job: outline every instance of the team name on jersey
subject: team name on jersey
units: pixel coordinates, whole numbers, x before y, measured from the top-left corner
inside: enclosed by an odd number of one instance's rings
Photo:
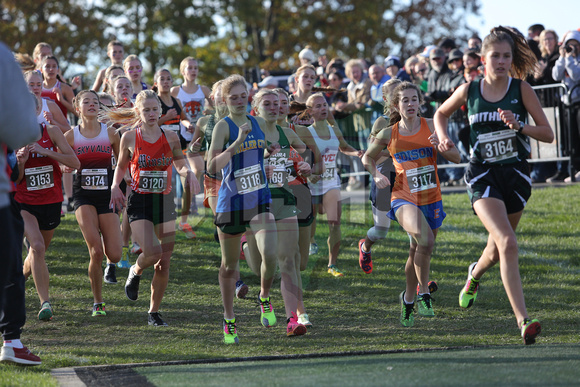
[[[488,111],[484,112],[479,112],[475,114],[469,116],[469,121],[470,125],[478,123],[495,122],[501,122],[502,120],[499,112],[495,111]],[[515,118],[518,122],[520,119],[519,114],[514,113]]]
[[[42,155],[38,153],[35,152],[31,152],[29,156],[31,158],[40,158],[47,157],[49,156]],[[54,152],[56,152],[55,148],[53,147],[49,147],[51,148],[46,148],[44,149],[50,150]]]
[[[173,161],[172,156],[166,157],[162,153],[161,157],[156,158],[152,158],[148,155],[140,154],[138,160],[138,164],[140,168],[155,167],[162,166],[162,167],[171,165]]]
[[[322,155],[322,158],[323,162],[328,163],[334,162],[336,159],[336,154],[330,153],[332,154],[326,154]]]
[[[109,145],[85,145],[87,146],[82,146],[77,148],[77,155],[80,155],[86,153],[93,153],[95,152],[111,154],[111,146]]]
[[[236,152],[236,154],[253,149],[257,149],[258,148],[262,149],[265,148],[265,140],[259,139],[257,140],[251,140],[243,142]]]
[[[426,147],[405,151],[399,152],[393,155],[393,156],[397,162],[402,163],[407,161],[411,161],[419,159],[433,157],[433,147]]]

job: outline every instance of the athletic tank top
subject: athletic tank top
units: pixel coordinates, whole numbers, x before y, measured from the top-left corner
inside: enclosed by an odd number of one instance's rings
[[[202,130],[204,131],[204,145],[199,150],[205,150],[210,148],[213,133],[216,123],[216,119],[215,115],[210,115],[207,122],[205,126]],[[210,177],[222,181],[222,174],[220,170],[214,175],[209,174],[206,169],[205,174]]]
[[[308,129],[310,131],[313,138],[321,153],[324,164],[326,169],[318,182],[309,184],[310,189],[313,196],[323,195],[330,190],[336,188],[340,189],[340,179],[338,175],[337,162],[337,156],[339,149],[339,141],[334,132],[333,128],[329,125],[330,139],[321,139],[313,126],[309,126]]]
[[[41,112],[37,115],[37,121],[39,124],[43,124],[48,125],[49,123],[46,119],[44,115],[45,112],[51,113],[48,107],[47,99],[45,98],[41,98],[42,108]]]
[[[170,145],[163,130],[161,130],[161,135],[155,143],[150,143],[144,140],[142,136],[142,130],[140,126],[136,129],[135,148],[130,162],[132,179],[131,186],[132,190],[138,193],[145,194],[166,194],[170,193],[172,188],[171,184],[173,155]]]
[[[15,198],[16,202],[34,205],[38,205],[58,203],[63,201],[61,181],[61,172],[59,163],[50,157],[41,155],[35,152],[30,152],[29,157],[24,166],[24,178],[18,183]],[[41,124],[42,132],[42,138],[36,142],[42,147],[56,152],[57,150],[50,137],[45,124]]]
[[[298,169],[298,163],[304,161],[301,155],[293,148],[290,149],[289,159],[293,161],[294,169],[296,172]],[[297,175],[289,175],[288,180],[290,185],[294,185],[307,184],[307,180],[304,176],[296,174]],[[296,133],[295,123],[289,123],[289,127]]]
[[[175,98],[171,96],[172,102],[172,106],[168,106],[159,98],[161,104],[162,112],[161,117],[167,114],[170,109],[175,109],[178,115],[174,118],[165,122],[161,127],[162,129],[167,130],[171,130],[177,133],[180,140],[181,149],[186,150],[189,142],[182,135],[182,128],[180,115],[182,110]]]
[[[278,125],[275,126],[279,134],[278,144],[280,145],[280,149],[277,153],[272,155],[266,160],[267,164],[274,167],[273,175],[268,181],[268,187],[270,188],[272,197],[283,197],[289,193],[288,180],[289,177],[295,174],[294,163],[289,157],[291,149],[289,141],[285,134],[283,129]],[[267,141],[268,146],[272,144],[271,142]]]
[[[419,131],[413,135],[408,136],[399,134],[399,123],[395,124],[392,129],[391,138],[387,147],[392,156],[396,177],[393,186],[391,200],[402,199],[420,206],[434,203],[441,200],[441,193],[436,164],[437,154],[436,149],[427,138],[432,134],[425,118],[420,118],[421,122]]]
[[[148,89],[147,84],[141,81],[141,83],[140,81],[142,89],[141,91],[146,90]],[[138,94],[139,93],[134,93],[131,99],[134,103],[136,98]]]
[[[199,84],[197,90],[193,93],[188,93],[184,90],[182,86],[179,87],[179,91],[177,97],[181,102],[187,118],[192,124],[196,124],[198,120],[203,114],[204,107],[205,103],[205,96],[203,92],[202,88]]]
[[[103,191],[110,192],[113,174],[111,157],[112,151],[112,147],[108,135],[107,125],[100,123],[100,132],[95,138],[88,138],[81,134],[79,126],[74,127],[73,131],[74,137],[74,144],[73,149],[82,166],[77,171],[76,178],[74,181],[74,191],[82,190],[84,193],[93,192],[100,195]]]
[[[51,88],[47,89],[42,86],[42,90],[41,97],[44,98],[48,98],[54,101],[58,106],[62,112],[65,117],[67,117],[67,112],[68,112],[66,108],[57,98],[57,94],[56,89],[62,89],[61,86],[61,82],[57,80],[56,84]]]
[[[271,195],[267,185],[267,181],[264,169],[264,150],[266,146],[265,136],[255,118],[248,115],[252,129],[236,153],[222,170],[223,178],[221,186],[218,192],[218,201],[215,213],[222,213],[252,209],[260,205],[271,203]],[[224,149],[231,145],[238,138],[239,127],[227,116],[224,120],[229,124],[229,140]]]
[[[510,83],[506,94],[500,101],[492,103],[485,100],[482,95],[481,90],[482,81],[478,80],[471,82],[468,89],[467,104],[467,111],[470,127],[471,160],[485,164],[511,164],[526,159],[532,150],[527,136],[509,128],[501,119],[497,109],[511,110],[514,114],[517,121],[526,121],[527,113],[522,100],[521,89],[521,80],[510,78]]]

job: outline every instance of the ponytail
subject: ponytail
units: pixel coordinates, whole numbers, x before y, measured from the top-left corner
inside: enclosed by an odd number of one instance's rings
[[[484,38],[482,46],[482,56],[483,58],[490,49],[492,44],[502,42],[508,42],[512,50],[512,65],[509,73],[515,78],[524,79],[529,75],[533,74],[537,63],[537,59],[528,44],[525,37],[517,29],[510,27],[499,26],[491,29],[489,34]]]

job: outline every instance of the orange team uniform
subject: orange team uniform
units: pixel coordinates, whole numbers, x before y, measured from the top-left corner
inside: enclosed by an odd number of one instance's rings
[[[425,118],[420,118],[421,124],[419,131],[415,135],[406,136],[399,134],[399,123],[395,124],[392,129],[391,138],[387,147],[393,159],[393,164],[396,171],[396,177],[392,191],[391,201],[399,199],[422,206],[441,201],[441,191],[437,171],[437,151],[428,138],[432,134]]]

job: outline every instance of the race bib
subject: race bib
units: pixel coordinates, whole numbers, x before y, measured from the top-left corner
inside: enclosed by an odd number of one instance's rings
[[[30,168],[26,168],[25,171],[26,186],[28,191],[33,191],[45,189],[54,187],[54,173],[52,164],[45,166]]]
[[[336,166],[336,162],[325,162],[325,172],[321,175],[321,179],[324,180],[328,181],[329,180],[333,180],[335,177]]]
[[[83,169],[81,172],[81,187],[86,190],[108,190],[108,174],[107,169]]]
[[[481,156],[485,162],[491,163],[517,157],[516,136],[516,131],[509,129],[478,135],[479,147]]]
[[[436,176],[435,166],[431,165],[427,165],[422,167],[411,169],[406,171],[407,180],[410,191],[412,193],[423,191],[437,187],[437,183]]]
[[[266,187],[263,174],[260,165],[255,164],[249,167],[244,168],[234,171],[234,178],[238,193],[243,195]]]
[[[139,173],[139,178],[138,187],[141,192],[146,193],[161,193],[165,191],[167,187],[168,173],[167,171],[145,171],[141,170]]]
[[[293,162],[285,158],[279,158],[272,164],[274,167],[273,175],[269,180],[269,185],[275,187],[282,187],[286,182],[290,180],[290,176],[293,171]]]

